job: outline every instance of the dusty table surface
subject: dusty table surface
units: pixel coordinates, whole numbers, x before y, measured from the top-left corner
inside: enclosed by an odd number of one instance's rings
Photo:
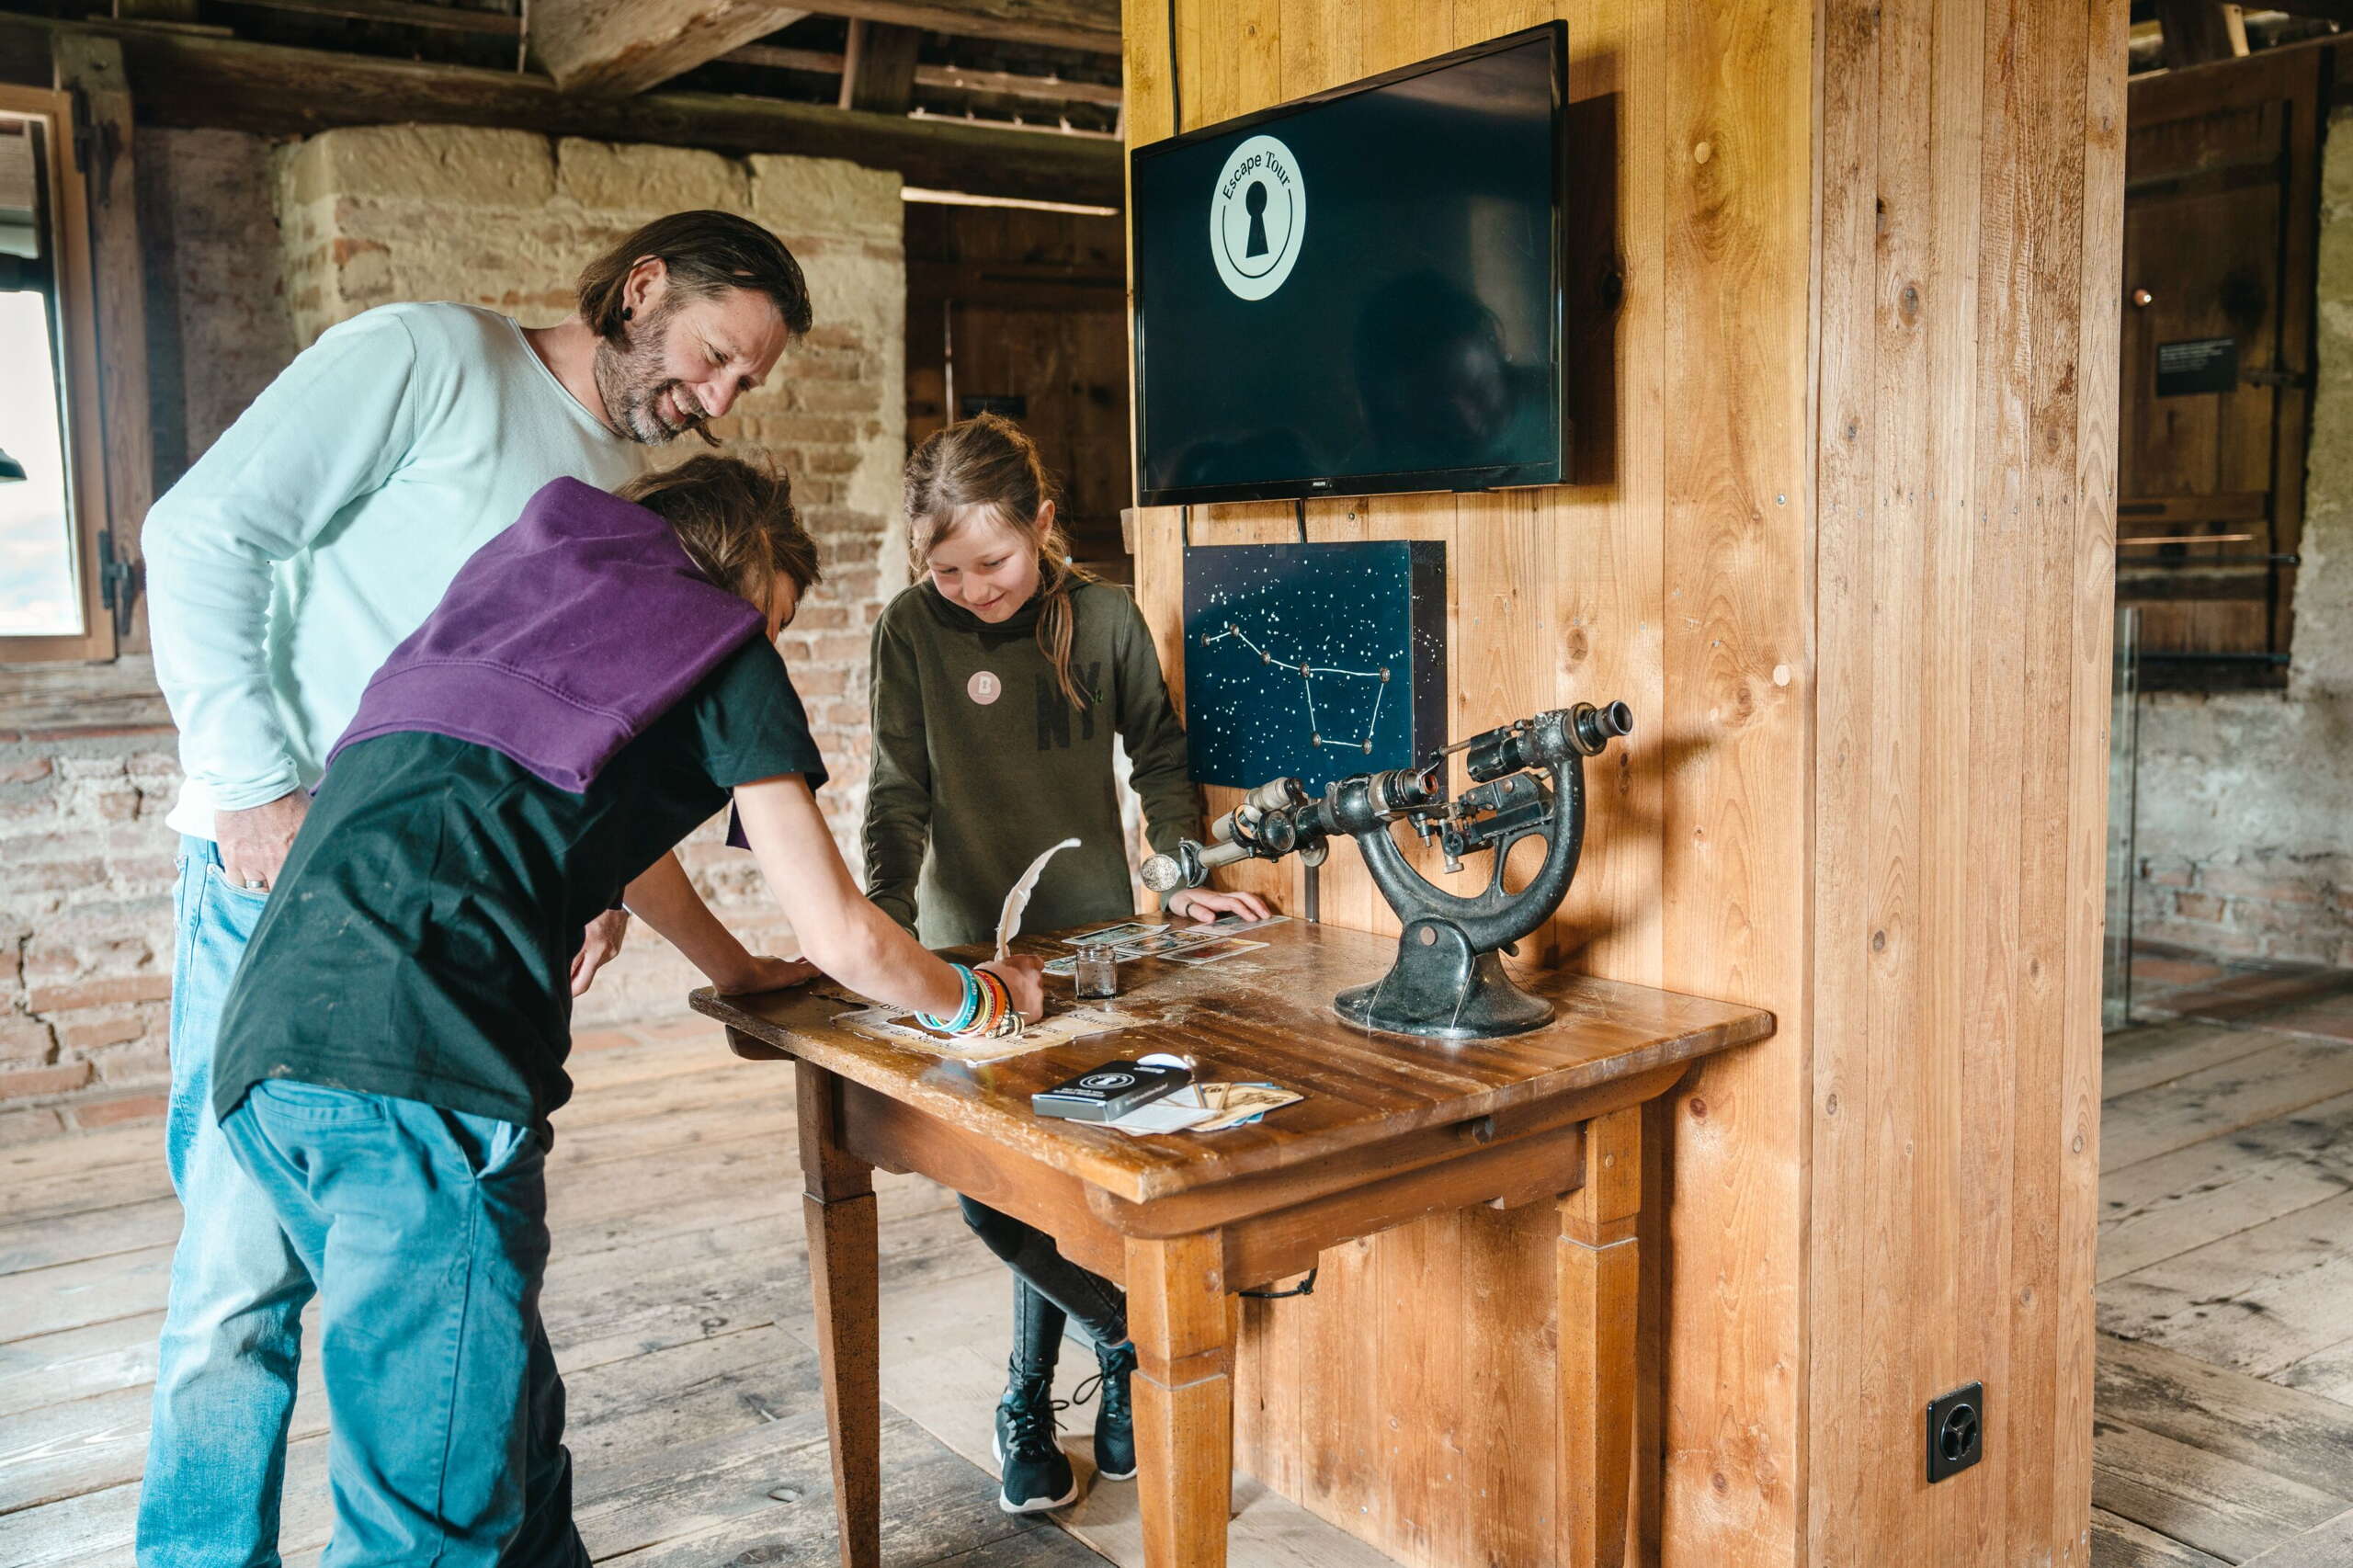
[[[1565,972],[1513,973],[1519,985],[1556,1004],[1555,1019],[1535,1031],[1495,1040],[1448,1041],[1372,1031],[1340,1020],[1330,1005],[1336,992],[1379,978],[1395,958],[1396,938],[1294,920],[1241,934],[1266,948],[1205,965],[1152,957],[1121,962],[1118,997],[1077,1004],[1070,977],[1046,976],[1050,1017],[1081,1006],[1120,1013],[1123,1028],[991,1062],[967,1063],[835,1022],[870,1003],[826,982],[782,992],[729,997],[703,989],[690,996],[692,1007],[733,1027],[739,1053],[790,1055],[1001,1142],[1121,1197],[1139,1201],[1289,1166],[1427,1128],[1463,1122],[1690,1061],[1769,1035],[1774,1017],[1763,1010]],[[1138,1138],[1107,1127],[1035,1115],[1029,1096],[1104,1062],[1156,1051],[1192,1057],[1201,1079],[1270,1082],[1307,1096],[1252,1127]],[[1100,928],[1102,923],[1018,938],[1014,949],[1050,959],[1073,952],[1059,938]],[[986,949],[947,949],[964,962],[987,958]]]

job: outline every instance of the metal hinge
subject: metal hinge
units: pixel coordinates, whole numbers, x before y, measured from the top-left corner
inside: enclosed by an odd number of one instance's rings
[[[90,185],[94,204],[102,208],[111,204],[111,176],[120,147],[120,131],[112,119],[99,120],[92,115],[88,94],[77,88],[72,94],[72,148],[74,165]]]
[[[2260,387],[2281,388],[2309,388],[2312,384],[2311,372],[2277,369],[2256,369],[2242,371],[2242,379],[2245,384]]]
[[[100,529],[98,537],[98,574],[102,605],[111,612],[116,636],[127,635],[130,630],[133,605],[140,590],[140,572],[137,563],[118,557],[114,550],[111,529]]]

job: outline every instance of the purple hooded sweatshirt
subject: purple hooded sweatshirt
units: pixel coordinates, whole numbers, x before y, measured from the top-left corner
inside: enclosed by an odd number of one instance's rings
[[[765,618],[754,605],[705,579],[660,515],[573,479],[559,477],[533,494],[516,523],[469,558],[426,623],[396,648],[368,685],[355,718],[326,759],[357,742],[396,731],[425,731],[489,746],[558,789],[584,793],[606,762],[677,702],[728,655],[765,630]]]

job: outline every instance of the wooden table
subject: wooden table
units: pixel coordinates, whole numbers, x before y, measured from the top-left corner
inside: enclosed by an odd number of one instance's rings
[[[1642,1105],[1669,1091],[1695,1059],[1768,1035],[1768,1013],[1566,973],[1520,978],[1560,1007],[1547,1028],[1504,1040],[1451,1043],[1364,1032],[1331,1013],[1333,993],[1382,973],[1395,953],[1393,938],[1294,921],[1250,934],[1267,948],[1210,966],[1149,960],[1121,965],[1120,1008],[1138,1027],[983,1065],[942,1059],[832,1022],[857,1004],[820,988],[733,998],[698,991],[691,1006],[724,1022],[738,1055],[796,1061],[807,1231],[845,1564],[880,1565],[878,1240],[871,1169],[918,1173],[1051,1233],[1073,1260],[1125,1285],[1139,1366],[1133,1388],[1146,1559],[1153,1568],[1219,1568],[1224,1562],[1232,1474],[1231,1293],[1306,1271],[1324,1249],[1443,1210],[1552,1201],[1558,1206],[1560,1491],[1557,1562],[1584,1568],[1620,1562],[1626,1533],[1635,1387],[1657,1369],[1638,1367],[1637,1217],[1643,1209]],[[1032,1114],[1029,1095],[1106,1061],[1154,1051],[1192,1055],[1206,1078],[1271,1081],[1308,1096],[1250,1128],[1149,1138]],[[1036,937],[1018,948],[1051,957],[1070,949]],[[1071,983],[1049,978],[1049,997],[1067,1006]]]

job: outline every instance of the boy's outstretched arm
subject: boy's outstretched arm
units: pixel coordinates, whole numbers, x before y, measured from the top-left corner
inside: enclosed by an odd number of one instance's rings
[[[695,889],[674,851],[627,886],[623,904],[678,949],[721,992],[736,994],[777,990],[802,983],[815,976],[816,969],[808,962],[752,955],[710,911]]]
[[[956,1013],[963,1004],[963,985],[949,964],[932,954],[861,893],[847,868],[803,777],[794,773],[740,785],[733,791],[741,825],[763,873],[801,942],[809,960],[849,989],[888,1004],[941,1017]],[[1043,1016],[1042,964],[1033,957],[1017,956],[983,965],[1006,982],[1017,1010],[1032,1020]]]

